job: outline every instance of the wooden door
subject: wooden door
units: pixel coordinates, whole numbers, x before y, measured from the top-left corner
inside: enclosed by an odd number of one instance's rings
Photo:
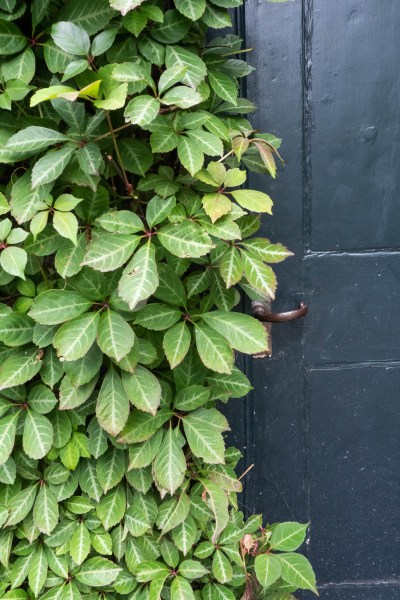
[[[247,82],[247,94],[259,107],[252,120],[257,128],[283,137],[282,154],[287,164],[275,184],[252,174],[251,187],[269,192],[275,200],[274,217],[264,220],[264,233],[275,242],[284,242],[296,255],[277,268],[279,291],[274,310],[292,310],[300,299],[309,304],[309,314],[303,321],[273,325],[273,359],[246,360],[245,368],[256,389],[243,405],[233,404],[239,446],[245,447],[245,465],[256,464],[246,479],[244,502],[247,512],[263,512],[271,523],[277,520],[311,521],[311,533],[305,550],[314,565],[323,600],[397,600],[400,596],[400,170],[400,3],[396,0],[307,0],[273,4],[260,0],[248,0],[237,18],[239,31],[253,52],[248,59],[258,70]]]

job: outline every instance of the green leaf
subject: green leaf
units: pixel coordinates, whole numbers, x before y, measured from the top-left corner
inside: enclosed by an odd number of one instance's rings
[[[125,118],[133,124],[136,124],[142,126],[149,124],[157,117],[160,107],[159,101],[153,97],[148,95],[142,95],[136,97],[127,104],[124,114]]]
[[[51,29],[51,36],[58,47],[67,52],[74,55],[78,55],[87,56],[90,48],[90,41],[89,36],[85,30],[71,22],[61,21],[53,25]]]
[[[104,272],[113,271],[124,265],[131,256],[140,241],[139,236],[118,234],[118,235],[105,233],[100,235],[93,240],[89,245],[84,259],[81,265],[86,265],[96,270]]]
[[[14,351],[12,355],[4,361],[0,369],[0,390],[6,389],[12,387],[25,383],[30,380],[40,371],[42,364],[41,356],[37,349],[30,349],[28,350],[24,350]]]
[[[282,571],[282,565],[279,559],[279,557],[272,554],[261,554],[256,557],[255,562],[255,572],[258,580],[262,587],[265,589],[269,587],[278,580],[281,575]]]
[[[13,80],[16,79],[22,81],[27,84],[31,81],[35,73],[35,56],[30,47],[16,57],[2,64],[1,70],[5,81]]]
[[[163,438],[164,429],[158,429],[154,435],[144,442],[139,444],[131,444],[129,447],[129,456],[130,460],[128,469],[140,469],[149,466],[153,461],[158,452],[160,446]]]
[[[97,342],[103,353],[109,356],[118,362],[129,353],[133,346],[135,341],[135,335],[130,325],[126,322],[124,318],[114,311],[108,309],[101,317],[97,337]]]
[[[244,270],[244,274],[249,283],[254,289],[267,298],[274,299],[276,287],[277,286],[276,277],[271,267],[256,259],[248,252],[244,251],[241,254]]]
[[[5,56],[15,54],[20,51],[24,49],[27,43],[27,40],[20,30],[15,24],[1,20],[0,23],[0,55]]]
[[[210,193],[204,195],[202,199],[202,204],[204,209],[206,213],[210,218],[213,223],[219,219],[223,216],[230,213],[232,209],[232,204],[225,194],[218,193]]]
[[[97,461],[96,469],[98,480],[105,494],[106,493],[120,483],[125,473],[125,456],[123,452],[115,448],[114,447],[100,457]]]
[[[173,580],[171,587],[171,600],[196,600],[194,595],[193,590],[190,584],[185,578],[177,576]]]
[[[234,358],[233,352],[230,346],[224,337],[209,327],[202,325],[196,325],[195,332],[196,346],[201,360],[205,366],[212,370],[222,373],[231,373],[233,368]]]
[[[56,230],[61,236],[70,240],[76,247],[77,243],[78,226],[78,221],[74,214],[70,212],[63,212],[56,210],[53,216],[53,225]]]
[[[159,93],[161,94],[165,91],[171,87],[176,83],[180,82],[186,73],[187,69],[186,66],[177,65],[172,67],[165,70],[162,74],[159,80],[158,85]]]
[[[96,557],[88,560],[83,563],[79,571],[76,575],[76,579],[82,584],[90,586],[106,586],[113,583],[122,569],[110,560],[100,557]]]
[[[147,305],[136,314],[135,324],[141,325],[141,326],[154,331],[160,331],[168,329],[181,319],[182,313],[175,307],[157,303],[153,303]],[[0,339],[1,337],[1,327],[0,329]]]
[[[214,554],[213,558],[212,567],[212,572],[215,578],[218,582],[223,584],[228,582],[232,579],[233,575],[233,571],[232,566],[229,560],[225,554],[219,549],[217,549]]]
[[[191,257],[197,258],[209,253],[213,246],[212,242],[208,234],[204,232],[200,226],[190,220],[186,220],[181,223],[175,223],[162,227],[158,233],[158,238],[161,244],[170,252],[176,256],[183,258]]]
[[[172,531],[172,537],[173,541],[176,546],[183,554],[185,556],[191,551],[197,539],[198,532],[196,523],[193,518],[189,515],[185,520]],[[212,550],[214,551],[214,546],[212,546]]]
[[[182,322],[178,323],[169,329],[164,336],[163,342],[163,346],[166,356],[172,370],[173,369],[182,362],[190,348],[191,340],[191,335],[188,326],[183,320]]]
[[[91,306],[91,302],[81,295],[76,292],[65,290],[48,290],[36,297],[29,312],[29,316],[33,318],[38,323],[45,325],[53,325],[62,323],[80,315],[88,310]]]
[[[21,346],[32,342],[34,321],[31,318],[24,314],[12,313],[0,319],[0,340],[8,346]]]
[[[154,293],[159,283],[155,255],[155,250],[153,244],[149,241],[138,250],[125,268],[118,285],[118,291],[121,298],[127,302],[131,310],[135,308],[141,300],[145,300]]]
[[[126,511],[126,493],[123,485],[118,485],[117,487],[109,492],[104,496],[101,499],[97,506],[96,511],[98,516],[102,523],[104,528],[107,530],[116,525],[122,520]]]
[[[287,553],[278,556],[281,562],[282,570],[281,576],[289,584],[301,589],[309,589],[317,593],[315,575],[313,570],[308,560],[302,555],[294,553]]]
[[[215,545],[221,533],[225,528],[229,521],[228,502],[228,497],[224,490],[219,485],[207,480],[201,480],[205,490],[207,497],[206,501],[214,516],[215,521],[212,541]]]
[[[101,225],[101,227],[110,233],[127,234],[127,235],[143,231],[144,227],[140,218],[133,212],[126,210],[117,211],[107,212],[95,220]]]
[[[91,142],[89,142],[82,147],[78,149],[77,154],[79,165],[84,172],[91,175],[99,175],[99,171],[100,167],[103,163],[103,160],[100,149],[98,145]]]
[[[53,344],[57,351],[58,356],[67,361],[76,360],[83,357],[88,351],[96,339],[99,322],[101,314],[93,312],[77,317],[61,326],[55,335],[53,340]]]
[[[46,580],[48,568],[48,563],[46,554],[44,548],[39,546],[36,550],[34,558],[30,565],[28,573],[28,579],[29,585],[33,592],[36,598],[40,593]]]
[[[265,193],[253,190],[238,190],[231,192],[231,194],[239,205],[246,209],[254,212],[267,213],[272,214],[272,209],[273,203],[270,197]]]
[[[246,250],[258,260],[267,262],[268,263],[278,263],[293,255],[287,248],[280,244],[272,244],[269,240],[262,238],[253,238],[242,243]]]
[[[256,319],[247,315],[235,312],[215,311],[202,314],[202,318],[207,325],[226,338],[233,348],[241,352],[249,354],[266,351],[268,347],[267,333],[263,325]]]
[[[129,401],[122,385],[121,379],[115,369],[111,368],[105,377],[102,384],[97,401],[96,410],[96,415],[102,428],[112,435],[116,435],[121,432],[127,421],[129,413]]]
[[[32,170],[32,187],[34,188],[52,182],[60,176],[70,161],[76,149],[73,145],[65,145],[58,150],[52,150],[50,151],[36,162]]]
[[[126,425],[122,431],[118,440],[121,443],[132,444],[148,440],[161,426],[172,417],[173,412],[165,408],[161,408],[155,416],[139,411],[135,411],[131,412]]]
[[[8,273],[15,276],[19,277],[25,281],[25,275],[24,273],[28,258],[27,254],[25,250],[16,246],[9,246],[4,249],[1,253],[0,258],[0,264],[3,269]]]
[[[186,468],[186,460],[180,444],[178,440],[177,433],[170,427],[165,434],[160,448],[153,465],[154,478],[159,489],[165,490],[172,495],[180,486],[184,480]]]
[[[140,410],[155,415],[159,406],[162,392],[160,384],[157,378],[154,374],[142,366],[138,365],[133,374],[122,371],[122,381],[126,394],[133,405]]]
[[[235,81],[230,77],[223,72],[211,69],[208,69],[208,77],[211,87],[217,96],[233,104],[236,104],[236,100],[238,93],[238,87]]]
[[[37,496],[34,507],[33,514],[35,525],[41,533],[48,535],[54,530],[58,522],[59,512],[57,500],[51,490],[44,484],[40,489]]]
[[[181,136],[178,142],[178,157],[182,164],[189,172],[193,176],[201,169],[204,163],[204,155],[198,144],[194,140],[190,140],[189,138]]]
[[[205,0],[175,0],[175,5],[178,10],[186,17],[194,21],[196,21],[201,18],[206,8],[206,4]]]
[[[272,533],[269,542],[271,548],[281,551],[290,552],[297,550],[300,545],[304,542],[308,525],[309,524],[302,524],[294,522],[286,522],[275,524],[272,528]]]
[[[241,279],[243,275],[243,266],[240,253],[234,246],[231,246],[225,253],[222,257],[220,263],[220,271],[221,275],[224,280],[227,287],[228,288],[238,283]]]
[[[8,504],[9,516],[5,524],[7,526],[11,526],[19,523],[29,514],[35,501],[38,488],[37,484],[24,488],[24,489],[12,497]]]
[[[207,69],[205,64],[201,58],[196,54],[180,46],[168,45],[166,52],[165,64],[167,68],[178,66],[186,67],[187,71],[182,79],[183,83],[197,90],[198,85],[204,80],[207,74]]]
[[[31,186],[31,171],[27,170],[14,184],[11,191],[11,208],[12,216],[16,219],[19,224],[29,221],[36,213],[39,208],[43,208],[43,204],[48,196],[52,186],[48,184],[37,188],[33,190]]]
[[[203,97],[200,94],[189,87],[185,86],[176,86],[167,91],[161,100],[162,103],[168,106],[174,105],[183,109],[187,109],[199,104],[203,101]],[[192,160],[197,160],[191,156],[194,155],[194,151],[190,148],[186,149],[184,148],[180,151],[185,158],[187,163],[190,164]],[[191,167],[187,169],[191,172]],[[178,141],[178,150],[180,145]],[[186,138],[180,138],[181,140]]]
[[[185,388],[179,391],[175,397],[174,406],[176,409],[185,411],[185,412],[194,410],[206,404],[210,397],[210,389],[206,387],[199,385],[193,385]]]
[[[65,70],[64,74],[60,82],[64,82],[76,76],[85,71],[88,67],[88,59],[78,59],[69,63]],[[38,101],[38,94],[35,94],[35,97]],[[65,97],[68,98],[68,91]],[[55,96],[60,98],[60,95]],[[74,93],[71,88],[72,93]],[[32,107],[32,102],[31,105]]]
[[[49,451],[53,443],[53,429],[51,423],[47,417],[28,409],[26,412],[26,416],[23,435],[23,448],[25,452],[30,458],[39,459],[43,458]]]
[[[15,152],[37,152],[50,146],[62,142],[69,140],[65,135],[57,131],[48,128],[37,126],[30,126],[19,131],[8,139],[6,146],[6,148]]]
[[[13,413],[0,420],[0,465],[4,465],[8,459],[13,449],[14,445],[19,412]]]
[[[225,461],[225,447],[222,433],[229,430],[229,426],[226,420],[221,413],[214,409],[208,409],[200,408],[183,418],[183,424],[188,443],[194,455],[202,459],[209,464],[223,464]]]
[[[184,492],[177,498],[175,497],[163,503],[160,507],[158,512],[156,524],[161,531],[161,535],[163,536],[170,531],[182,523],[187,518],[190,507],[190,502],[188,497]]]
[[[57,271],[62,278],[67,278],[77,274],[81,270],[81,266],[86,250],[86,238],[85,234],[78,234],[77,243],[75,246],[68,240],[63,240],[59,248],[56,253],[55,260],[55,266]]]
[[[148,146],[139,140],[123,138],[119,143],[119,150],[124,168],[129,172],[137,175],[144,176],[145,174],[153,164],[153,156]]]

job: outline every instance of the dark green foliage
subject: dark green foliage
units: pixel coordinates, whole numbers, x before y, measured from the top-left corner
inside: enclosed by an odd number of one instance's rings
[[[253,299],[273,299],[276,281],[271,265],[291,254],[282,246],[255,235],[259,227],[259,213],[271,214],[272,200],[266,193],[242,188],[248,169],[275,177],[279,139],[254,131],[246,116],[255,106],[238,96],[239,80],[252,70],[241,57],[241,40],[234,35],[219,36],[206,46],[205,32],[230,26],[229,9],[242,5],[242,0],[3,0],[0,9],[0,166],[1,172],[0,215],[0,598],[15,600],[40,597],[49,600],[159,600],[290,599],[297,588],[315,590],[315,577],[307,559],[295,552],[305,539],[307,525],[288,523],[263,526],[258,515],[245,521],[236,504],[242,485],[234,471],[241,452],[225,447],[224,434],[230,429],[216,402],[246,396],[252,385],[234,365],[235,351],[251,354],[267,350],[267,333],[259,321],[235,311],[241,292]]]

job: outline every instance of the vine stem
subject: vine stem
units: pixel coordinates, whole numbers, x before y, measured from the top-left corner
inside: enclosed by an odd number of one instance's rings
[[[110,131],[94,139],[93,141],[96,142],[101,140],[127,128],[131,127],[131,123],[129,123],[124,125]]]
[[[126,190],[128,194],[133,194],[133,186],[129,181],[126,174],[119,151],[117,142],[109,113],[109,111],[106,111],[106,118],[109,128],[111,137],[112,137],[114,147],[118,163],[121,170],[121,175],[125,185]]]
[[[50,288],[50,286],[48,278],[46,274],[40,261],[39,257],[35,256],[36,261],[38,265],[43,278],[48,288]]]
[[[249,471],[253,469],[255,465],[253,464],[249,466],[246,470],[238,479],[238,481],[242,480]]]

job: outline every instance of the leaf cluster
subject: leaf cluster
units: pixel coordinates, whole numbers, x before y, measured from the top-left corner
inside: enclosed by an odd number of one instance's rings
[[[231,26],[230,14],[243,0],[43,0],[3,0],[0,10],[0,397],[0,598],[60,600],[231,600],[235,598],[289,600],[296,589],[315,589],[315,576],[306,558],[296,552],[306,536],[307,525],[285,523],[263,526],[259,515],[245,520],[236,500],[243,486],[235,471],[241,452],[224,444],[228,425],[220,404],[247,395],[252,385],[235,365],[235,352],[252,354],[268,350],[267,332],[258,321],[235,310],[243,293],[253,300],[273,299],[277,282],[271,265],[291,255],[286,248],[258,234],[261,213],[272,214],[272,199],[264,192],[244,188],[248,170],[275,177],[280,139],[254,130],[246,115],[256,107],[240,95],[240,80],[253,70],[243,59],[241,39],[224,33],[206,42],[206,32]]]

